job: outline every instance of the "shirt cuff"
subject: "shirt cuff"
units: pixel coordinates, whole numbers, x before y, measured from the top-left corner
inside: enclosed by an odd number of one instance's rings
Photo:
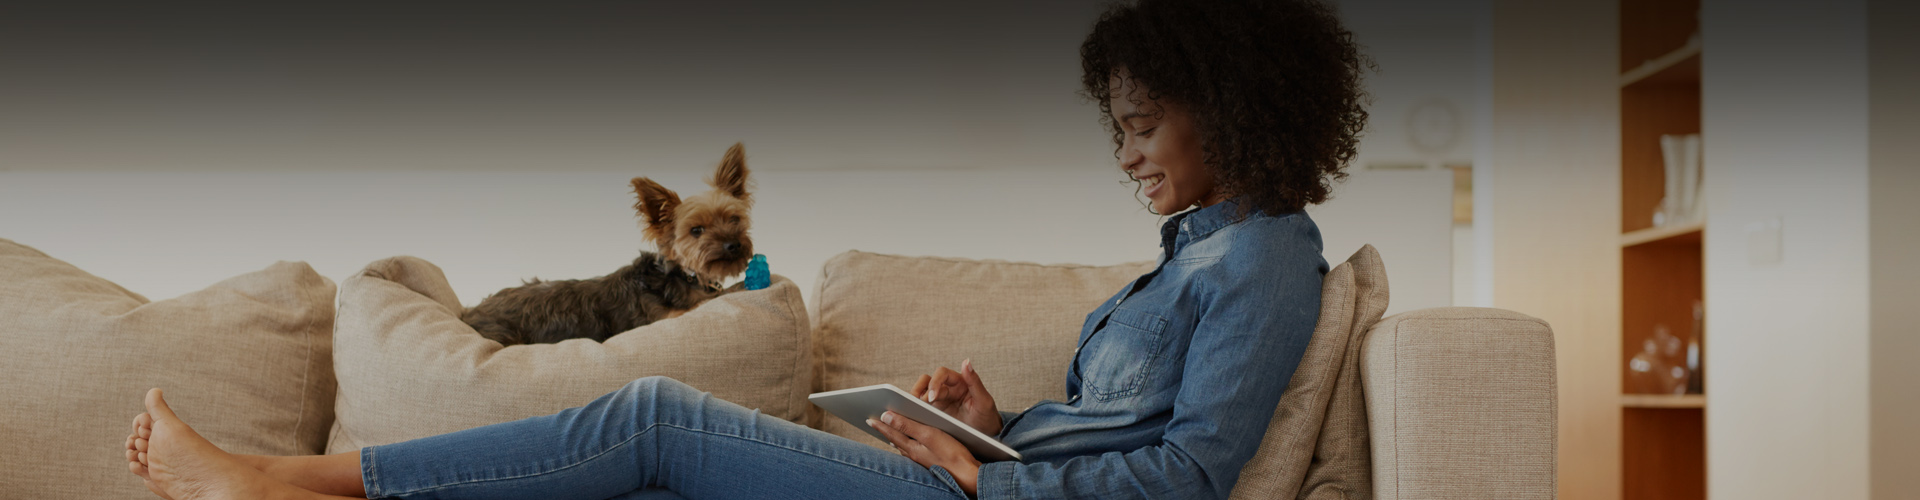
[[[976,479],[976,498],[981,500],[990,499],[1010,499],[1017,498],[1016,470],[1020,463],[1011,461],[1003,461],[982,464]]]

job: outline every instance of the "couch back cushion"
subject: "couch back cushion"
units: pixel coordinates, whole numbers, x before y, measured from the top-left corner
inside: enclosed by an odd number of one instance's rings
[[[817,284],[814,339],[819,370],[816,392],[887,383],[909,390],[920,374],[929,374],[942,365],[957,370],[961,361],[969,357],[1002,411],[1018,411],[1044,399],[1065,399],[1065,377],[1085,315],[1131,280],[1151,270],[1151,261],[1110,266],[1055,265],[926,257],[909,257],[850,251],[825,262]],[[888,446],[838,419],[827,418],[815,407],[810,418],[820,429],[882,448]]]
[[[460,304],[439,267],[418,258],[397,257],[376,262],[342,283],[334,357],[341,388],[337,404],[337,422],[327,449],[335,453],[547,414],[582,405],[633,380],[656,375],[672,377],[728,401],[797,423],[803,420],[812,383],[808,320],[798,287],[778,275],[768,289],[735,292],[713,299],[686,314],[615,335],[604,343],[579,338],[554,344],[504,346],[483,338],[458,319]]]
[[[64,499],[154,498],[129,471],[122,451],[133,417],[143,411],[143,396],[149,388],[165,388],[170,405],[202,435],[230,452],[301,456],[321,452],[331,420],[335,389],[330,356],[335,285],[303,263],[281,262],[173,299],[155,302],[26,246],[0,239],[0,367],[0,491],[5,498]]]

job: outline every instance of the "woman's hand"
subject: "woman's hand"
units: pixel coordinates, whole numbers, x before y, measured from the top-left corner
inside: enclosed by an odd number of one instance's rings
[[[889,411],[884,413],[881,420],[868,419],[866,423],[887,437],[890,442],[901,454],[926,467],[942,466],[952,474],[955,480],[970,497],[977,495],[977,480],[980,463],[965,446],[946,432]]]
[[[986,435],[995,436],[1002,430],[1002,421],[993,398],[988,392],[968,359],[963,361],[961,371],[957,372],[941,366],[934,375],[921,375],[911,393]]]

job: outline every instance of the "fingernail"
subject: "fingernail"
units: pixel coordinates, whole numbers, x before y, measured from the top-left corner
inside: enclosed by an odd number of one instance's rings
[[[889,411],[882,414],[882,421],[890,425],[893,423],[894,417],[894,412]]]
[[[971,373],[974,371],[971,362],[970,358],[963,361],[963,368],[966,372]]]
[[[929,390],[927,393],[926,400],[931,403],[937,399],[937,391],[933,390]]]
[[[871,427],[876,427],[876,428],[880,426],[880,422],[870,418],[865,420],[865,423]]]

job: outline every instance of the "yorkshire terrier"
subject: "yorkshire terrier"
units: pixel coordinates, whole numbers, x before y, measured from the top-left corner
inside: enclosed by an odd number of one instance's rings
[[[587,338],[602,342],[618,333],[677,316],[708,300],[741,287],[721,288],[721,280],[743,273],[754,251],[749,236],[751,197],[743,145],[738,143],[728,149],[708,184],[714,189],[682,200],[678,194],[647,178],[638,176],[630,181],[637,198],[634,208],[644,220],[643,238],[657,245],[658,253],[644,252],[631,263],[607,275],[591,279],[544,281],[534,278],[517,287],[503,289],[461,313],[461,319],[484,337],[508,345],[558,342],[574,338]]]

